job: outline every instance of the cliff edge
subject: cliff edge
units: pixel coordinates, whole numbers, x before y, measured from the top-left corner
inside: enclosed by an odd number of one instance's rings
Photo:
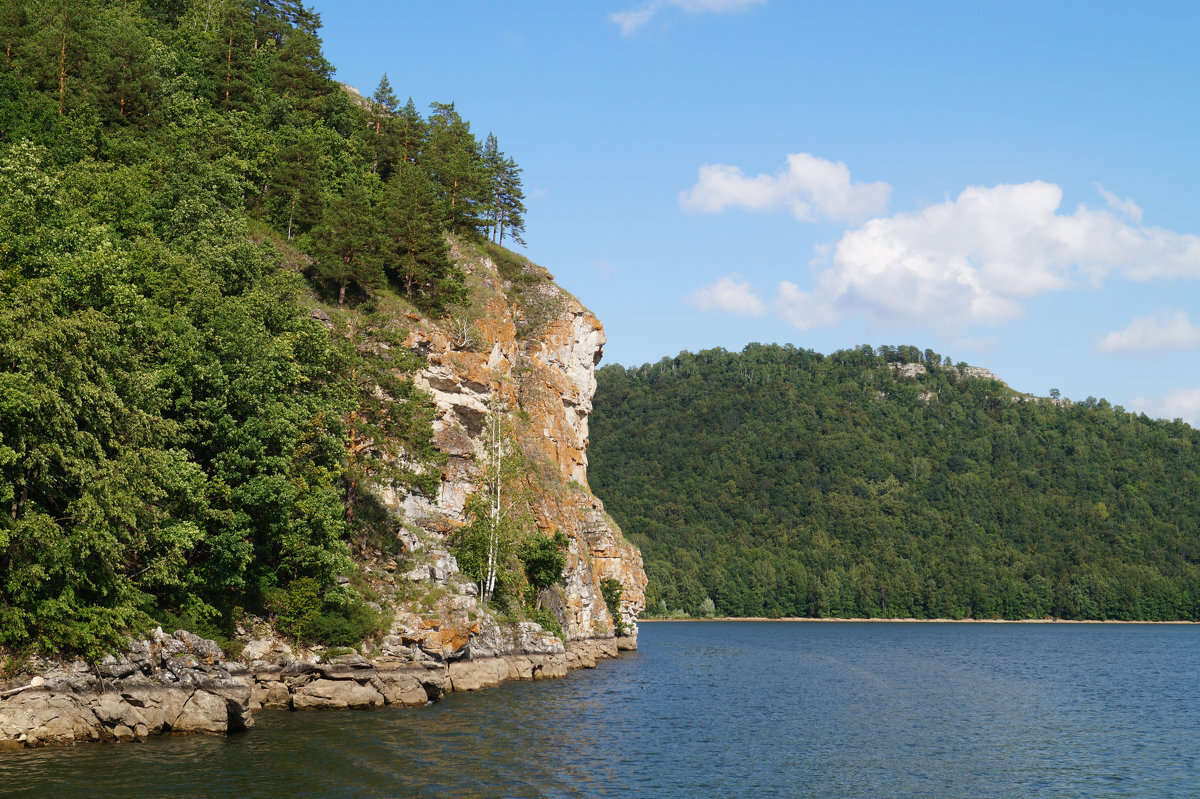
[[[427,364],[415,377],[416,385],[430,394],[437,409],[433,424],[435,445],[447,458],[435,497],[429,498],[381,485],[376,494],[400,524],[405,553],[419,562],[403,577],[417,586],[439,585],[447,594],[424,608],[400,601],[385,652],[411,647],[415,655],[447,659],[561,652],[563,643],[531,623],[502,623],[478,601],[478,588],[461,572],[447,545],[454,531],[470,521],[468,502],[484,483],[492,415],[499,414],[511,448],[519,450],[525,467],[506,490],[523,495],[538,533],[551,538],[561,532],[568,540],[562,585],[542,596],[567,641],[616,637],[622,649],[636,647],[637,617],[644,607],[646,580],[640,552],[628,542],[587,484],[588,423],[596,382],[594,374],[605,340],[602,325],[590,311],[556,284],[548,271],[507,251],[454,242],[453,256],[468,278],[473,300],[470,313],[433,319],[410,312],[406,347],[425,357]],[[602,594],[604,581],[615,581],[621,589],[615,620]]]

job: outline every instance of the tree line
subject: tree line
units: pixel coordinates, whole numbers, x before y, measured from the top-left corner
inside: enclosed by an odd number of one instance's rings
[[[744,616],[1027,618],[1200,620],[1200,526],[1192,509],[1200,492],[1200,434],[1184,423],[1150,419],[1091,397],[1079,403],[1020,395],[996,380],[973,378],[938,353],[909,346],[842,350],[826,356],[809,350],[752,344],[739,353],[707,349],[631,369],[612,365],[599,370],[589,454],[592,486],[646,559],[649,613]],[[920,363],[926,372],[909,377],[888,363]]]

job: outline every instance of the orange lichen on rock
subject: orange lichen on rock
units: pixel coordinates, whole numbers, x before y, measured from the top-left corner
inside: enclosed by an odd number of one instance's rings
[[[603,579],[618,579],[623,587],[620,625],[636,636],[636,617],[643,608],[646,579],[640,554],[622,535],[587,485],[588,420],[596,385],[594,373],[606,339],[600,322],[580,303],[544,278],[544,270],[528,265],[543,278],[536,288],[540,322],[531,330],[527,310],[503,294],[507,285],[489,258],[469,263],[467,270],[498,292],[482,303],[482,315],[470,323],[448,318],[439,321],[424,319],[410,329],[405,345],[427,357],[427,366],[414,378],[418,386],[430,393],[439,411],[434,426],[436,447],[448,456],[438,495],[433,501],[381,492],[384,503],[403,510],[408,519],[450,519],[465,523],[466,500],[479,486],[486,447],[485,421],[491,412],[506,413],[531,466],[531,509],[539,529],[548,535],[562,531],[570,541],[564,579],[565,631],[572,640],[611,636],[617,628],[606,607],[599,587]],[[456,649],[457,637],[443,645]]]

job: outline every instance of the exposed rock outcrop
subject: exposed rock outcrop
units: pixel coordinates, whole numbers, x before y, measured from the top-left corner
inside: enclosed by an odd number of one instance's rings
[[[438,406],[433,439],[448,459],[434,500],[382,488],[376,493],[396,519],[397,554],[379,552],[362,568],[393,612],[394,622],[371,660],[357,653],[320,662],[320,652],[294,651],[261,622],[244,635],[242,661],[226,661],[218,644],[183,631],[132,642],[126,653],[91,664],[35,664],[23,683],[0,687],[0,746],[31,746],[92,740],[138,740],[160,734],[188,732],[222,734],[250,727],[255,709],[362,709],[424,705],[450,691],[474,691],[509,681],[556,678],[637,647],[637,617],[643,608],[646,580],[640,553],[623,536],[587,484],[588,421],[596,385],[594,371],[606,339],[599,321],[577,301],[556,286],[542,268],[525,263],[535,279],[522,282],[522,297],[510,299],[511,288],[490,259],[455,250],[460,265],[494,291],[474,321],[432,320],[411,312],[406,346],[428,359],[415,381]],[[476,585],[460,571],[447,539],[467,521],[467,501],[480,483],[487,417],[495,411],[506,415],[517,445],[535,467],[525,478],[533,520],[542,535],[566,534],[568,547],[562,586],[543,596],[562,627],[562,638],[529,621],[502,621],[478,601]],[[609,613],[599,586],[609,578],[623,586],[618,620]]]
[[[533,300],[511,301],[505,291],[510,288],[491,259],[455,252],[461,266],[497,289],[469,334],[443,321],[415,317],[405,345],[427,357],[428,365],[415,379],[433,398],[439,412],[434,423],[436,445],[448,458],[436,500],[381,489],[383,504],[421,529],[403,533],[408,552],[426,552],[415,578],[422,581],[426,562],[441,564],[429,578],[454,594],[427,611],[399,613],[388,641],[389,653],[399,655],[406,646],[442,660],[520,654],[553,654],[564,651],[554,638],[530,629],[502,628],[482,609],[445,548],[445,534],[467,522],[466,504],[480,482],[480,463],[486,461],[484,423],[491,412],[507,413],[530,462],[545,464],[538,475],[532,511],[539,529],[548,536],[561,530],[570,541],[559,619],[570,641],[611,636],[622,627],[631,646],[636,640],[638,615],[644,607],[645,575],[640,554],[625,538],[587,486],[588,421],[596,385],[594,370],[606,341],[601,324],[587,309],[547,278],[539,266],[525,265],[536,273]],[[619,623],[611,617],[599,588],[604,579],[617,579],[623,587]]]
[[[253,726],[251,712],[252,678],[242,663],[225,661],[220,648],[213,642],[181,630],[170,636],[157,629],[151,639],[134,641],[122,656],[107,656],[93,667],[80,660],[66,664],[44,663],[28,683],[0,691],[0,748],[111,740],[137,740],[168,733],[224,734]]]

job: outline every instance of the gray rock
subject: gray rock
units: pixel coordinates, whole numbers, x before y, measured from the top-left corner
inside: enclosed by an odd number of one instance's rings
[[[185,630],[176,630],[175,638],[184,643],[187,652],[192,655],[199,661],[207,665],[211,665],[219,662],[225,658],[218,644],[214,641],[206,639]]]
[[[110,654],[103,657],[97,664],[96,671],[102,676],[111,679],[119,679],[130,675],[139,670],[139,666],[123,656],[119,657]]]
[[[183,733],[223,734],[229,730],[229,714],[227,702],[222,698],[206,691],[196,690],[188,698],[180,714],[171,725],[172,731]]]
[[[351,680],[317,679],[297,689],[293,695],[293,705],[296,710],[323,708],[349,708],[364,709],[380,707],[386,703],[383,695],[373,687],[363,685]]]
[[[360,654],[348,654],[337,657],[333,661],[334,664],[357,669],[369,669],[374,668],[373,664],[366,658]]]

